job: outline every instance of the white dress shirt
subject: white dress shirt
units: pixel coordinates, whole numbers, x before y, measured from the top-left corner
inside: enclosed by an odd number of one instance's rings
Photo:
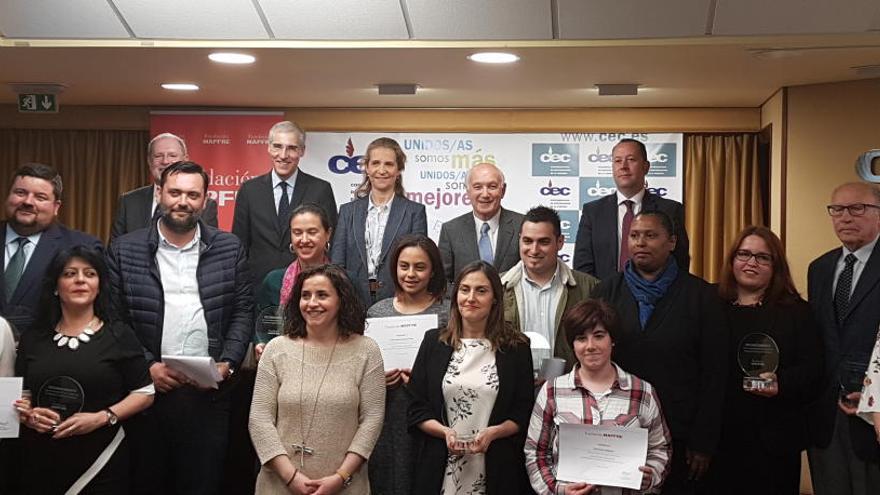
[[[273,169],[271,173],[272,185],[275,206],[277,215],[283,189],[279,186],[282,180]],[[298,168],[291,176],[282,181],[288,184],[287,192],[288,202],[291,206],[291,210],[293,206],[291,201],[294,187],[298,176]]]

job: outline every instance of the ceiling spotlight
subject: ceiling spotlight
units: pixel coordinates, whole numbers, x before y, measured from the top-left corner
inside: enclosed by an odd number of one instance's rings
[[[403,84],[397,83],[399,84],[378,84],[377,86],[379,95],[415,95],[419,85],[408,83]]]
[[[628,84],[594,84],[598,91],[599,96],[631,96],[638,95],[639,84],[626,83]]]
[[[183,91],[194,91],[199,90],[199,86],[195,84],[187,83],[164,83],[160,85],[162,88],[170,90]]]
[[[209,59],[215,62],[230,64],[249,64],[254,63],[255,57],[251,55],[241,53],[223,52],[217,52],[209,54]]]
[[[512,63],[517,61],[521,58],[515,54],[500,52],[480,52],[469,55],[468,59],[476,62],[492,64],[503,64]]]

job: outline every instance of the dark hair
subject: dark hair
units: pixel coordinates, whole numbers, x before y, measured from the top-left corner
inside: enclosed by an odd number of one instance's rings
[[[800,299],[800,295],[795,287],[780,239],[769,228],[762,226],[748,226],[740,232],[726,253],[719,281],[719,296],[726,301],[736,301],[738,297],[737,290],[737,283],[732,270],[735,254],[745,239],[750,236],[756,236],[764,240],[772,258],[772,274],[768,286],[763,295],[763,302],[773,303],[790,304]]]
[[[302,203],[291,211],[290,221],[292,224],[293,219],[298,216],[304,214],[313,214],[319,217],[322,226],[328,233],[332,232],[332,226],[328,215],[324,208],[315,203]]]
[[[566,340],[571,348],[578,337],[593,330],[601,324],[614,341],[618,330],[618,318],[613,308],[602,299],[587,299],[581,301],[564,313],[561,323],[565,333]]]
[[[664,212],[657,210],[652,210],[650,211],[643,211],[634,216],[634,220],[647,217],[653,217],[657,219],[661,226],[667,233],[670,237],[675,236],[674,223],[670,216]]]
[[[353,334],[363,335],[365,328],[365,318],[366,310],[344,270],[335,265],[329,264],[306,269],[298,275],[289,300],[283,309],[284,323],[283,333],[288,336],[294,338],[306,337],[307,333],[305,321],[301,313],[299,305],[305,280],[317,276],[324,276],[329,279],[337,293],[340,303],[337,319],[338,332],[341,337],[345,338]]]
[[[561,234],[561,221],[558,212],[551,208],[544,206],[539,206],[531,208],[524,216],[523,222],[540,223],[544,222],[549,223],[553,226],[554,235],[558,238]],[[520,233],[522,230],[522,223],[520,227]]]
[[[389,257],[389,269],[394,287],[397,292],[403,291],[397,276],[397,266],[401,252],[408,247],[416,247],[422,249],[427,255],[431,263],[432,274],[426,290],[437,300],[441,299],[445,293],[446,283],[445,271],[441,255],[437,246],[433,240],[426,236],[421,234],[409,234],[399,238],[395,243]]]
[[[395,182],[395,194],[401,196],[405,195],[405,191],[402,184],[402,172],[404,171],[407,158],[404,152],[397,141],[391,138],[385,137],[381,137],[372,141],[368,146],[363,157],[363,182],[359,185],[355,191],[355,197],[362,198],[368,196],[372,189],[366,170],[370,159],[370,155],[373,150],[380,148],[384,148],[392,150],[395,155],[395,159],[398,170],[401,174],[397,178]]]
[[[170,165],[163,170],[159,182],[159,186],[163,187],[168,179],[171,175],[180,173],[187,174],[199,174],[203,179],[203,192],[207,193],[209,182],[209,177],[202,167],[197,163],[190,161],[179,161]]]
[[[503,289],[498,272],[492,265],[482,261],[474,261],[464,266],[456,277],[453,288],[453,297],[455,297],[450,306],[450,314],[447,327],[440,332],[439,339],[454,348],[459,348],[462,330],[462,319],[457,300],[457,293],[464,277],[475,272],[481,272],[488,278],[493,292],[493,304],[486,323],[485,336],[490,342],[494,350],[501,350],[514,347],[519,344],[528,345],[528,338],[504,320],[503,295]]]
[[[108,269],[103,254],[98,250],[82,245],[77,245],[70,248],[59,251],[50,262],[44,274],[40,299],[40,311],[33,328],[42,332],[53,332],[62,315],[60,300],[57,294],[58,280],[61,276],[65,267],[72,259],[77,258],[81,259],[90,265],[97,272],[99,280],[98,293],[93,305],[95,315],[106,323],[115,320],[115,315],[112,310],[110,294],[111,294],[110,282]]]
[[[49,165],[40,163],[26,163],[17,168],[13,176],[13,183],[17,177],[32,177],[42,179],[51,183],[53,187],[53,192],[55,201],[62,201],[63,186],[62,178],[55,168]]]
[[[620,145],[626,143],[630,143],[636,145],[643,160],[648,162],[648,155],[647,150],[645,144],[641,141],[634,139],[628,138],[624,138],[614,145],[612,151]]]

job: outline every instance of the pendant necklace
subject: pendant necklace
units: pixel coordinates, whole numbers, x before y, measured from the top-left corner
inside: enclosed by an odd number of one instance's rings
[[[301,360],[300,387],[299,399],[300,419],[300,425],[302,442],[299,444],[293,444],[294,451],[300,454],[300,468],[304,468],[304,457],[314,455],[314,449],[307,446],[307,442],[311,432],[314,421],[317,406],[322,387],[334,355],[339,338],[338,335],[332,347],[330,355],[319,383],[312,409],[311,416],[307,431],[305,425],[305,418],[303,412],[303,384],[305,380],[304,372],[305,358],[305,338],[301,343],[302,347]]]
[[[94,317],[83,329],[77,336],[69,336],[62,334],[59,327],[60,323],[55,328],[56,333],[53,339],[58,347],[68,347],[71,351],[76,351],[81,343],[84,344],[90,342],[91,338],[95,333],[97,328],[99,328],[101,323],[97,317]]]

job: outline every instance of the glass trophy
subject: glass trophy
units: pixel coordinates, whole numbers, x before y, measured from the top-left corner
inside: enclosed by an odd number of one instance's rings
[[[767,372],[775,373],[779,363],[779,349],[773,338],[764,333],[756,332],[747,335],[741,339],[737,352],[738,363],[745,375],[743,379],[743,390],[763,390],[772,384],[772,380],[761,378],[760,374]]]
[[[255,323],[255,334],[259,343],[267,343],[272,339],[282,333],[284,319],[279,313],[279,306],[275,305],[271,305],[261,310],[257,316]]]
[[[71,377],[67,376],[56,376],[45,381],[38,392],[36,406],[50,409],[58,413],[62,421],[81,411],[83,407],[85,397],[83,387],[78,381]]]

